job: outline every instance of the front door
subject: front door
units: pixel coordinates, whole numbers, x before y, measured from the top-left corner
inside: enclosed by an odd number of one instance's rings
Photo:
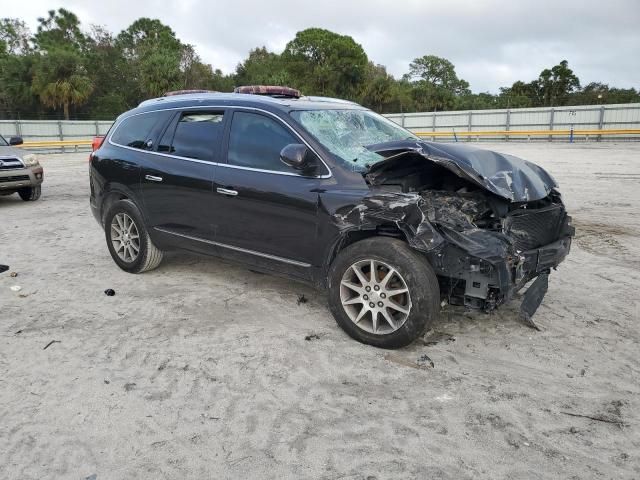
[[[319,193],[329,172],[324,165],[319,166],[316,177],[303,176],[280,160],[280,152],[285,145],[302,142],[282,120],[265,113],[237,110],[233,114],[228,130],[226,163],[218,166],[214,183],[214,202],[213,207],[216,211],[217,228],[216,241],[223,255],[279,271],[304,277],[310,275],[310,266],[317,264],[318,253],[317,240]]]

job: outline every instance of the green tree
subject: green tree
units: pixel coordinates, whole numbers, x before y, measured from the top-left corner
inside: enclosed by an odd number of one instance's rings
[[[409,66],[409,73],[405,75],[405,79],[413,83],[412,95],[416,108],[428,111],[447,110],[454,108],[457,96],[470,94],[469,85],[465,80],[458,78],[453,64],[446,59],[432,55],[426,55],[412,61]]]
[[[640,94],[633,88],[627,89],[611,88],[606,84],[595,82],[591,82],[578,92],[574,93],[570,96],[569,103],[573,105],[591,105],[606,104],[629,103],[635,103],[640,102]]]
[[[114,36],[103,27],[93,26],[91,33],[87,35],[87,48],[83,58],[84,67],[94,87],[92,95],[84,108],[85,113],[92,119],[113,119],[122,112],[136,105],[139,101],[136,94],[138,90],[134,78],[131,65],[126,61],[121,50],[116,44]]]
[[[367,67],[362,89],[359,100],[360,103],[379,112],[385,111],[385,107],[393,100],[393,88],[395,83],[395,79],[387,73],[386,68],[382,65],[378,65],[370,61]]]
[[[36,111],[38,107],[37,99],[31,91],[31,71],[34,61],[34,56],[30,41],[31,33],[23,21],[13,18],[2,18],[0,22],[0,111],[8,112],[4,115],[11,116],[28,117],[29,113]]]
[[[534,106],[537,100],[537,88],[535,84],[531,83],[525,83],[521,81],[515,81],[511,87],[501,87],[498,99],[500,108],[522,108]]]
[[[43,54],[34,68],[32,87],[33,92],[39,97],[42,104],[52,108],[63,108],[64,118],[69,121],[70,115],[70,106],[82,105],[88,101],[90,95],[93,90],[93,86],[82,65],[81,61],[76,53],[69,50],[59,49]]]
[[[270,52],[263,46],[251,50],[247,59],[236,67],[235,76],[235,85],[279,85],[296,87],[296,85],[291,85],[291,80],[287,71],[285,63],[282,57],[276,53]]]
[[[549,69],[544,69],[540,74],[538,80],[532,82],[537,94],[537,106],[559,106],[566,105],[570,95],[580,89],[580,83],[578,78],[568,66],[568,60],[562,60],[559,64]]]
[[[117,46],[122,50],[124,58],[131,64],[133,77],[136,81],[138,89],[137,96],[144,98],[159,96],[170,90],[182,89],[183,79],[180,68],[183,50],[183,46],[172,30],[157,19],[141,18],[119,34],[116,40]]]
[[[31,34],[24,21],[14,18],[2,18],[0,21],[0,55],[23,55],[29,53],[31,50],[30,38]]]
[[[351,99],[355,99],[364,79],[368,61],[366,54],[363,49],[352,37],[335,33],[328,30],[317,28],[310,28],[297,33],[294,39],[287,44],[282,56],[294,87],[301,89],[305,94],[335,96]]]
[[[86,38],[80,27],[80,22],[76,15],[65,9],[61,8],[56,11],[50,10],[47,17],[39,17],[37,31],[33,38],[34,43],[37,49],[41,51],[47,51],[61,48],[74,50],[78,52],[82,51],[86,45]]]

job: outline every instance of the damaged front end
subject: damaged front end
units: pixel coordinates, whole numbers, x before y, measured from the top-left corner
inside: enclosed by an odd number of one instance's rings
[[[546,294],[548,274],[568,255],[575,231],[567,214],[555,181],[541,168],[517,158],[477,149],[420,142],[393,142],[367,147],[388,158],[368,169],[365,178],[371,190],[361,203],[335,215],[337,226],[343,229],[375,228],[382,234],[400,233],[412,247],[424,253],[438,276],[443,299],[452,304],[490,311],[512,298],[514,294],[532,280],[537,278],[525,295],[521,312],[529,320]]]

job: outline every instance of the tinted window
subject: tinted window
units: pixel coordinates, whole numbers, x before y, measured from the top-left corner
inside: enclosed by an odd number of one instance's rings
[[[280,160],[280,152],[286,145],[300,142],[282,124],[271,118],[258,114],[242,112],[235,112],[233,118],[229,140],[228,159],[229,164],[276,171],[291,171],[293,170]]]
[[[125,146],[141,149],[147,149],[146,142],[150,139],[152,130],[166,115],[162,112],[153,112],[151,113],[143,114],[130,117],[124,120],[118,127],[111,139],[114,143]]]
[[[160,141],[158,147],[158,151],[184,157],[205,160],[214,160],[215,150],[219,144],[222,133],[222,126],[223,112],[207,112],[200,111],[183,113],[176,124],[174,120]]]

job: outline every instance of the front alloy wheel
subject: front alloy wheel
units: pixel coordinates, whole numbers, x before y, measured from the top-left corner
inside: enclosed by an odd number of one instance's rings
[[[344,273],[340,286],[340,294],[343,307],[352,322],[364,330],[374,334],[386,334],[394,332],[404,325],[411,311],[411,298],[407,284],[400,273],[384,262],[372,259],[365,259],[352,264]]]
[[[332,263],[328,275],[329,304],[332,314],[343,330],[353,338],[361,342],[383,348],[398,348],[409,344],[423,333],[426,328],[437,318],[440,306],[440,293],[437,277],[424,255],[411,248],[407,243],[397,238],[373,237],[353,243],[340,252]]]

